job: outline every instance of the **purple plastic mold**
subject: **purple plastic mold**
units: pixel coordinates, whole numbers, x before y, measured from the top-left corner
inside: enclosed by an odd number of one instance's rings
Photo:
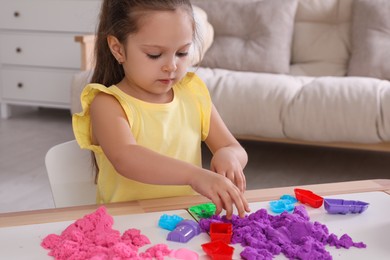
[[[331,214],[336,214],[361,213],[365,211],[368,207],[369,205],[370,204],[362,201],[347,200],[339,199],[324,199],[324,206],[326,211]]]
[[[192,220],[184,220],[180,222],[179,222],[174,230],[168,233],[167,240],[172,241],[178,242],[185,243],[195,236],[200,234],[202,232],[198,223]]]

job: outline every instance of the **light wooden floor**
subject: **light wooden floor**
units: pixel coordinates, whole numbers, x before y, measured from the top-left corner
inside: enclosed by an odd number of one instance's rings
[[[14,111],[14,116],[6,120],[0,118],[0,212],[20,211],[24,210],[50,208],[54,207],[53,201],[44,162],[44,157],[49,148],[59,143],[74,139],[71,127],[71,121],[70,112],[66,110],[54,110],[44,109],[34,110],[22,109],[22,111]]]
[[[0,212],[7,212],[49,208],[54,207],[50,188],[44,163],[44,157],[49,148],[57,144],[74,139],[71,127],[71,117],[69,111],[52,109],[23,109],[17,112],[10,119],[0,119]],[[249,157],[249,162],[245,172],[247,180],[247,188],[251,189],[282,186],[296,186],[308,184],[367,179],[384,178],[390,178],[390,154],[375,152],[347,150],[267,143],[253,142],[240,142],[247,150]],[[203,163],[208,167],[210,155],[205,148]]]

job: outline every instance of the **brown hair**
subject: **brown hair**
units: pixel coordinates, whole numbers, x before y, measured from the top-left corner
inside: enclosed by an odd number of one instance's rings
[[[95,67],[91,82],[95,83],[99,83],[108,87],[121,81],[125,75],[123,68],[112,55],[107,42],[107,37],[111,35],[117,38],[121,44],[125,44],[128,35],[138,32],[140,24],[140,19],[146,12],[153,11],[173,11],[179,8],[184,8],[194,21],[192,6],[189,0],[104,0],[101,7],[100,16],[100,21],[97,30],[95,48]],[[194,40],[197,40],[195,21],[194,22]]]

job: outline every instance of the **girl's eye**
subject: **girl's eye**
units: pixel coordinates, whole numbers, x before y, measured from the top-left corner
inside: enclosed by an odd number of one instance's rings
[[[160,54],[155,55],[151,54],[147,54],[147,56],[151,59],[157,59],[162,55]]]
[[[188,55],[188,52],[178,52],[176,55],[179,57],[184,57]]]
[[[162,54],[147,54],[147,57],[154,60],[160,58]],[[184,57],[188,56],[188,52],[179,52],[175,54],[177,55],[176,56],[180,57]]]

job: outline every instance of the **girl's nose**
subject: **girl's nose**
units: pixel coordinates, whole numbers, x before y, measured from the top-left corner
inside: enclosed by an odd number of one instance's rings
[[[177,67],[176,60],[175,58],[177,57],[175,57],[173,58],[166,62],[167,63],[163,65],[162,70],[165,72],[172,72],[176,71]]]

